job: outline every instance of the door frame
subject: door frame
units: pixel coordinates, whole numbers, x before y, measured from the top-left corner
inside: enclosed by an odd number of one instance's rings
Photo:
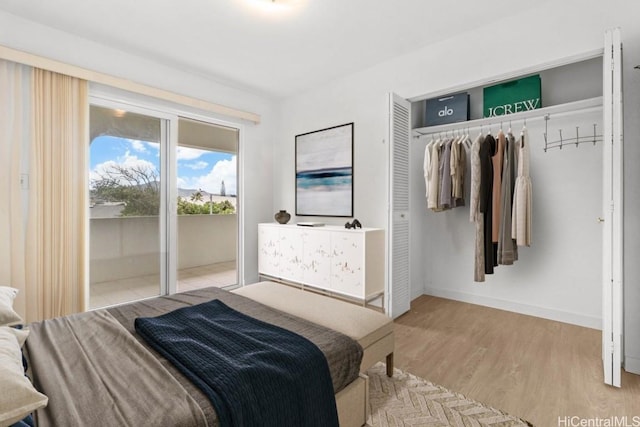
[[[238,130],[237,153],[237,198],[236,205],[237,225],[236,234],[237,238],[236,259],[237,281],[236,288],[245,285],[244,250],[244,162],[244,124],[239,121],[230,121],[226,117],[150,97],[129,92],[99,84],[91,83],[89,93],[89,104],[112,108],[125,108],[129,111],[162,119],[166,121],[167,147],[163,162],[161,157],[161,207],[161,243],[161,250],[164,255],[161,259],[161,294],[174,294],[177,289],[177,174],[178,118],[191,119],[214,125],[227,127]],[[87,252],[90,250],[90,225],[88,221],[85,232]],[[89,289],[89,257],[86,256],[86,277],[85,289]],[[89,292],[85,292],[85,305],[89,306]],[[89,209],[87,205],[86,217],[89,217]]]

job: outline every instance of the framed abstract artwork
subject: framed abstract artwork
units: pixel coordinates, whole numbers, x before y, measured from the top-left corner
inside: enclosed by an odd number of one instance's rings
[[[295,136],[296,179],[296,215],[303,216],[353,217],[353,148],[354,122],[298,135]]]

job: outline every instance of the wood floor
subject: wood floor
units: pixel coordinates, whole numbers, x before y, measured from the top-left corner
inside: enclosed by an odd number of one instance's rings
[[[397,367],[481,402],[525,419],[537,426],[604,425],[610,424],[574,424],[559,422],[567,417],[596,418],[627,417],[628,426],[640,421],[640,376],[623,372],[621,390],[603,384],[600,331],[465,303],[428,296],[422,296],[413,301],[410,312],[395,321],[395,362]]]

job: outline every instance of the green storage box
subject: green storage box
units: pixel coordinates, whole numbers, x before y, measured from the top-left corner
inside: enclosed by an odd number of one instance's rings
[[[537,109],[542,107],[541,92],[541,80],[539,75],[534,75],[528,77],[483,88],[483,117],[493,117]]]

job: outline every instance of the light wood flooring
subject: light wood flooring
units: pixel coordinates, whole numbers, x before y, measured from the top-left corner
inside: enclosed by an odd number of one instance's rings
[[[422,296],[413,301],[410,312],[395,321],[395,363],[397,367],[481,402],[525,419],[537,426],[602,425],[606,424],[572,424],[559,422],[559,417],[606,418],[627,416],[627,422],[632,426],[635,418],[640,422],[640,377],[623,371],[621,389],[604,385],[601,358],[601,331],[480,306],[428,296]]]

